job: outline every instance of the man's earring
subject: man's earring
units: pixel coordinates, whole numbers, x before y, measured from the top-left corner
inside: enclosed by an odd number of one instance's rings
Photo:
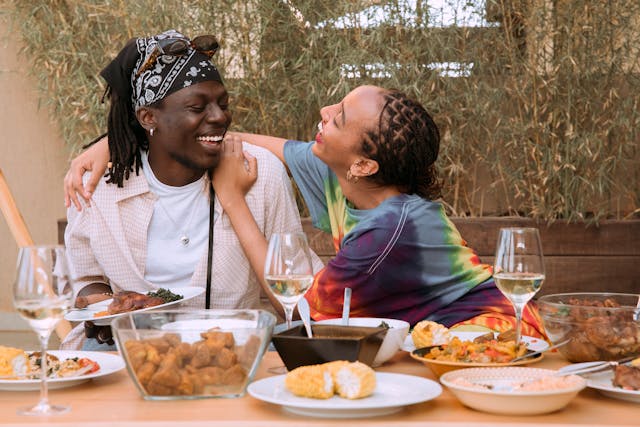
[[[150,136],[152,137],[154,136],[155,128],[150,128],[149,133],[150,131]]]

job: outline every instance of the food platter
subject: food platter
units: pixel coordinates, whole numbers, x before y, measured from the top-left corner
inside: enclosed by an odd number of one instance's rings
[[[597,390],[604,395],[613,398],[638,403],[640,403],[640,390],[628,390],[614,386],[612,382],[614,374],[612,369],[606,371],[587,375],[587,386]]]
[[[100,369],[95,372],[75,377],[55,378],[48,379],[47,383],[49,389],[56,389],[74,386],[95,378],[102,377],[117,372],[125,367],[125,363],[121,356],[104,352],[84,351],[59,351],[51,350],[46,352],[55,356],[62,360],[69,358],[87,358],[96,362],[100,365]],[[0,390],[13,391],[31,391],[40,389],[40,379],[14,379],[10,380],[6,379],[0,379]]]
[[[538,362],[543,358],[542,354],[530,357],[520,361],[504,363],[491,363],[469,362],[440,360],[428,359],[423,356],[433,347],[427,347],[416,350],[410,336],[408,336],[402,350],[409,351],[412,358],[423,363],[431,369],[438,377],[447,372],[464,368],[487,367],[502,367],[526,365]],[[527,336],[523,336],[521,340],[527,344],[527,351],[543,351],[549,347],[548,343],[541,339]],[[456,337],[462,341],[473,341],[475,338],[485,334],[482,332],[473,332],[451,331],[451,338]]]
[[[505,367],[526,365],[538,362],[544,357],[540,354],[516,362],[500,363],[461,362],[430,359],[425,358],[423,355],[427,353],[431,347],[425,347],[425,348],[414,350],[411,354],[412,358],[423,363],[431,369],[438,377],[447,372],[459,369],[483,367]]]
[[[522,336],[522,342],[527,343],[527,349],[534,351],[544,351],[550,346],[545,340],[529,336]],[[486,334],[483,332],[466,332],[450,331],[451,338],[458,337],[462,341],[473,341],[476,337]],[[416,349],[412,340],[411,335],[408,335],[405,339],[401,349],[410,353]]]
[[[105,310],[112,301],[111,299],[90,305],[85,309],[78,309],[70,311],[64,316],[66,320],[77,322],[86,321],[92,321],[97,325],[109,325],[112,319],[131,312],[128,312],[96,317],[95,314]],[[142,312],[146,311],[166,308],[187,301],[204,293],[205,289],[201,287],[182,287],[169,289],[173,292],[183,296],[182,299],[151,307],[136,310],[136,312]]]
[[[248,393],[255,398],[263,401],[282,406],[285,411],[306,416],[328,418],[357,418],[379,416],[390,414],[400,411],[405,406],[423,402],[436,398],[442,393],[442,388],[437,382],[421,377],[410,375],[376,372],[377,387],[373,394],[365,398],[352,400],[342,398],[335,396],[328,399],[315,399],[296,396],[291,393],[285,388],[284,381],[285,375],[273,376],[251,383],[248,388]]]

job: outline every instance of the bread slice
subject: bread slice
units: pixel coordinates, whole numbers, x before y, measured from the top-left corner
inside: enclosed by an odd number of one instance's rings
[[[411,333],[411,337],[415,347],[419,348],[432,346],[446,344],[450,341],[451,337],[449,330],[443,325],[432,321],[424,320],[416,324]]]

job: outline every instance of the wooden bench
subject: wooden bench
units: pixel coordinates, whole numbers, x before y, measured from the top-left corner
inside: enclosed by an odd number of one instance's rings
[[[463,237],[478,254],[482,262],[492,264],[499,228],[513,226],[530,226],[539,228],[541,234],[547,277],[539,295],[563,292],[582,291],[602,291],[636,293],[640,292],[640,220],[605,221],[598,226],[587,226],[578,223],[572,224],[556,221],[552,225],[538,224],[533,220],[519,217],[483,217],[479,218],[452,218]],[[325,262],[335,255],[331,235],[313,228],[310,218],[303,218],[302,223],[312,248]],[[58,220],[58,241],[63,243],[66,220]]]
[[[470,247],[477,252],[482,262],[491,264],[493,261],[498,232],[501,227],[526,226],[539,228],[545,257],[546,279],[538,296],[553,293],[581,291],[602,291],[634,293],[640,293],[640,220],[606,221],[599,225],[569,224],[558,221],[549,226],[545,224],[537,224],[534,220],[517,217],[483,217],[479,218],[451,218]],[[309,238],[311,246],[325,262],[335,255],[331,235],[313,228],[309,218],[303,218],[303,227]]]

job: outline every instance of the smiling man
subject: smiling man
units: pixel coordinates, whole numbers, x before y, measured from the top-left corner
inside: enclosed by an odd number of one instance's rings
[[[68,210],[68,224],[65,235],[77,296],[124,291],[149,292],[160,288],[193,286],[206,288],[208,292],[184,304],[196,308],[259,308],[261,282],[253,271],[233,229],[213,190],[224,176],[216,172],[212,187],[210,178],[221,159],[223,138],[231,122],[228,93],[211,58],[218,45],[213,36],[203,36],[190,40],[176,31],[171,30],[156,36],[131,40],[101,74],[107,83],[111,103],[108,125],[108,140],[111,164],[107,178],[96,187],[90,207],[77,211],[72,205]],[[299,216],[289,179],[283,166],[274,156],[262,148],[246,145],[249,173],[257,175],[254,185],[245,191],[247,204],[267,240],[273,232],[302,231]],[[63,348],[109,349],[94,339],[105,335],[98,334],[89,322],[85,337],[81,327],[77,327],[63,343]]]

